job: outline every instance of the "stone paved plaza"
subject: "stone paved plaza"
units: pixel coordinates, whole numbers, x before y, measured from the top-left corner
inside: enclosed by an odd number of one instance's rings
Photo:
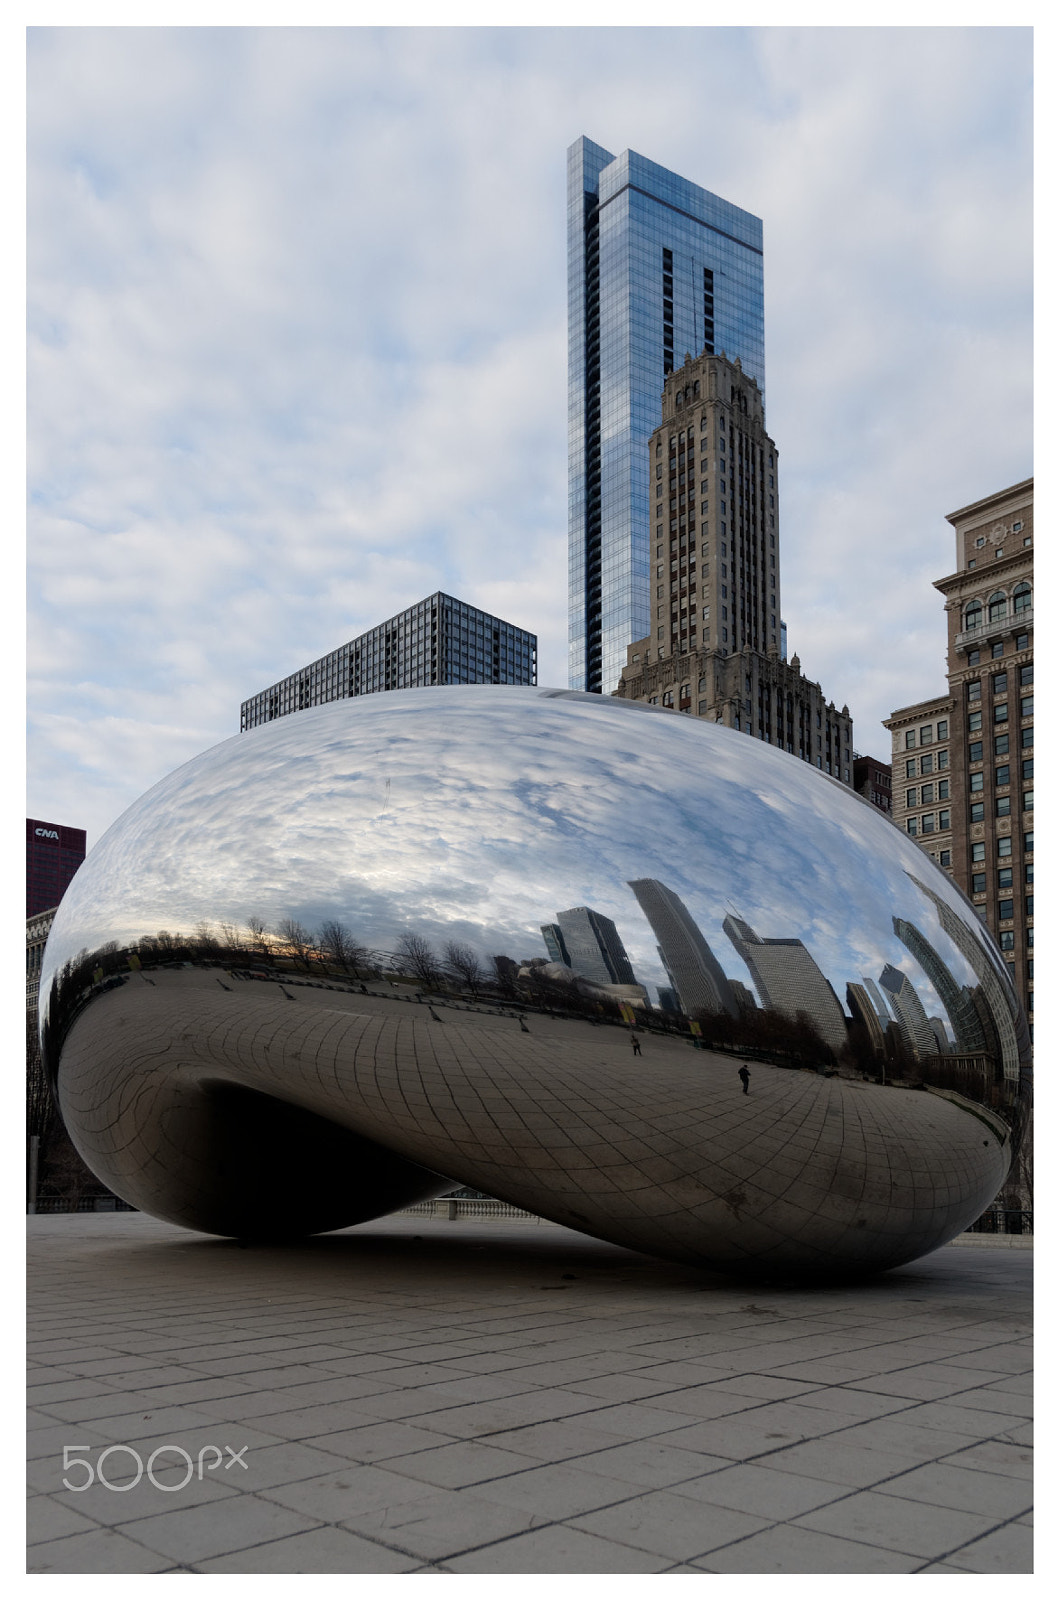
[[[291,1247],[246,1247],[127,1214],[30,1217],[30,1572],[770,1574],[1028,1573],[1031,1569],[1031,1251],[963,1240],[909,1266],[855,1286],[753,1285],[673,1266],[536,1221],[454,1221],[403,1214]]]

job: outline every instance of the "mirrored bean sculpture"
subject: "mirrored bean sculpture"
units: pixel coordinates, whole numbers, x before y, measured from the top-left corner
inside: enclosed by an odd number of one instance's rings
[[[1004,1183],[1027,1114],[1029,1030],[995,944],[956,885],[879,811],[799,759],[738,732],[655,708],[566,691],[473,685],[382,693],[289,714],[192,759],[133,805],[91,852],[58,909],[41,982],[43,1054],[67,1128],[88,1166],[121,1198],[163,1219],[216,1234],[277,1237],[345,1227],[465,1185],[623,1247],[726,1270],[804,1274],[880,1270],[935,1249],[975,1220]]]

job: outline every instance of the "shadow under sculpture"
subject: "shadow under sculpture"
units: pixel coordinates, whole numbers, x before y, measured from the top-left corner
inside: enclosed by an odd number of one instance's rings
[[[299,712],[227,741],[175,771],[130,808],[92,851],[61,904],[47,947],[41,985],[42,1051],[71,1139],[97,1176],[132,1205],[190,1228],[229,1235],[295,1235],[347,1226],[464,1184],[621,1246],[726,1270],[827,1273],[886,1269],[944,1244],[980,1214],[1004,1183],[1026,1119],[1030,1085],[1028,1029],[996,945],[954,883],[875,809],[809,764],[743,734],[650,707],[558,690],[474,686],[389,692]]]

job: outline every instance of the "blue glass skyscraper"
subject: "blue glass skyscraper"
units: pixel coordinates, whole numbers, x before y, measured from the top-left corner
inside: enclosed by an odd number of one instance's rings
[[[572,688],[610,694],[617,686],[629,644],[650,632],[648,440],[660,421],[663,378],[689,354],[724,352],[764,387],[764,321],[761,220],[628,149],[617,157],[582,136],[568,150],[568,351],[569,681]]]

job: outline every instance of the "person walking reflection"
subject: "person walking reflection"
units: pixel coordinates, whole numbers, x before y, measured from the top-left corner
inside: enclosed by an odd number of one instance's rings
[[[744,1063],[739,1070],[738,1074],[743,1086],[743,1092],[745,1095],[749,1093],[749,1086],[750,1074],[746,1063]]]

